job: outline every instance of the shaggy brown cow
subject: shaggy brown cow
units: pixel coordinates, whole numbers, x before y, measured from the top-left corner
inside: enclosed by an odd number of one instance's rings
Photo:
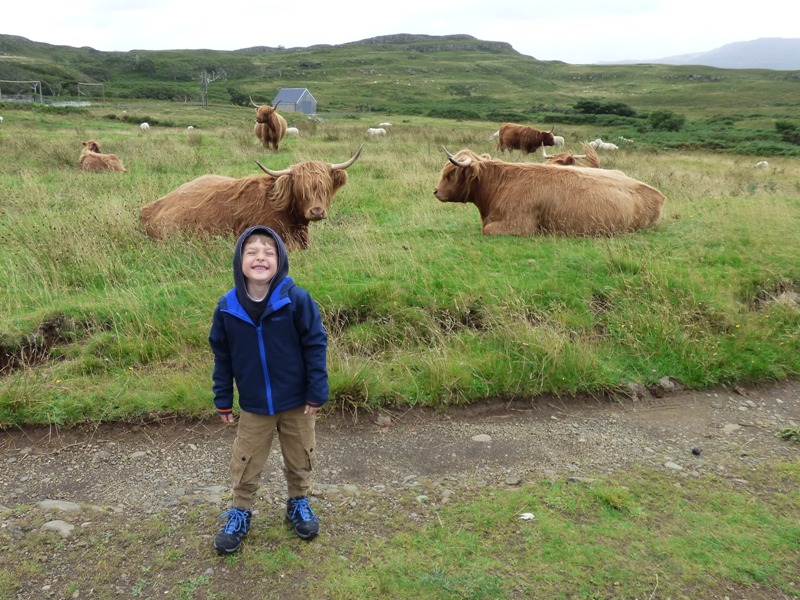
[[[541,146],[555,146],[555,140],[552,131],[543,131],[532,127],[510,123],[503,123],[500,127],[497,139],[497,150],[503,153],[507,150],[519,150],[524,153],[533,153]]]
[[[82,151],[79,159],[79,163],[82,170],[90,172],[99,172],[110,171],[127,172],[120,160],[115,154],[102,154],[98,143],[94,140],[89,140],[82,143]]]
[[[154,238],[160,238],[176,229],[189,229],[213,235],[233,234],[238,236],[251,225],[264,225],[272,228],[282,237],[288,249],[306,248],[309,244],[308,222],[326,219],[334,194],[347,182],[346,170],[359,158],[362,148],[345,163],[335,164],[314,161],[296,164],[280,171],[272,171],[256,162],[267,174],[236,179],[217,175],[205,175],[183,185],[176,190],[142,208],[140,218],[148,235]]]
[[[254,131],[257,138],[267,151],[271,145],[275,152],[278,152],[280,142],[286,134],[287,126],[286,120],[279,114],[276,111],[279,101],[275,106],[265,105],[256,105],[251,98],[251,102],[256,108],[256,123]]]
[[[542,153],[546,163],[568,166],[584,166],[594,168],[600,168],[600,163],[599,158],[594,148],[587,143],[583,143],[584,154],[577,154],[568,151],[558,153],[551,155],[547,154],[544,146],[542,146]]]
[[[488,155],[477,155],[469,150],[462,150],[454,156],[445,150],[449,160],[442,171],[441,178],[433,194],[441,202],[473,203],[479,208],[484,235],[521,235],[554,234],[580,236],[607,235],[643,228],[652,225],[659,219],[665,198],[661,192],[618,171],[529,163],[521,164],[494,160]]]

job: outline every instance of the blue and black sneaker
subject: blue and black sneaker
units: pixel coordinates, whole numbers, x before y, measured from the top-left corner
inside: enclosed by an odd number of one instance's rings
[[[214,547],[218,552],[229,554],[236,552],[239,548],[243,539],[247,534],[250,528],[252,515],[252,510],[244,510],[234,507],[220,515],[221,519],[228,518],[226,526],[216,535]]]
[[[303,539],[309,540],[317,536],[319,532],[319,520],[311,508],[307,497],[304,496],[300,497],[287,499],[286,519],[292,523],[296,534]]]

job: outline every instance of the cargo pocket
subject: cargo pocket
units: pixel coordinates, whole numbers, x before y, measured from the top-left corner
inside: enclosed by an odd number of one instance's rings
[[[313,428],[302,432],[301,435],[301,441],[305,452],[306,468],[309,472],[313,470],[316,462],[315,441],[315,432]]]
[[[235,442],[233,448],[230,466],[230,473],[233,487],[237,488],[241,486],[248,466],[249,466],[253,455],[251,455],[244,453],[240,450],[238,443]]]

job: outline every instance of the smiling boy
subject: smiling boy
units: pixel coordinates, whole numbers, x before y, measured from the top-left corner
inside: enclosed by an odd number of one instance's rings
[[[233,423],[234,382],[238,395],[240,414],[229,468],[233,490],[233,507],[221,515],[228,521],[215,538],[214,547],[218,552],[229,554],[238,550],[251,525],[254,501],[276,431],[278,432],[288,490],[285,518],[293,524],[296,535],[304,539],[312,539],[319,533],[319,522],[308,501],[315,453],[315,415],[328,398],[328,378],[326,364],[327,339],[317,304],[306,290],[297,286],[289,276],[288,254],[279,236],[268,227],[254,226],[244,232],[237,241],[233,258],[234,287],[220,299],[215,310],[209,340],[214,356],[213,389],[216,408],[222,423]]]

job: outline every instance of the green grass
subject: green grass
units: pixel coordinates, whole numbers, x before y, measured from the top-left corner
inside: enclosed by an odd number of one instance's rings
[[[311,248],[291,255],[291,274],[319,301],[330,340],[331,406],[451,405],[489,397],[531,397],[539,394],[614,391],[632,380],[648,384],[668,375],[691,387],[785,378],[800,374],[799,310],[775,300],[800,288],[800,250],[794,240],[800,219],[800,174],[794,160],[770,156],[771,170],[756,170],[750,157],[693,151],[648,152],[629,147],[602,157],[604,167],[620,169],[662,190],[668,198],[662,222],[652,229],[612,238],[484,237],[474,205],[441,204],[431,195],[445,161],[441,146],[494,153],[485,124],[424,118],[397,118],[388,140],[365,140],[366,119],[333,117],[286,141],[278,155],[262,153],[251,130],[252,108],[203,108],[147,103],[143,112],[203,124],[196,131],[159,126],[145,136],[133,124],[105,121],[106,107],[66,113],[10,111],[0,132],[0,186],[4,191],[0,223],[0,260],[4,273],[0,335],[4,372],[0,382],[0,424],[4,426],[120,419],[152,412],[202,414],[211,406],[208,330],[215,300],[231,286],[230,255],[234,239],[181,236],[158,242],[146,238],[138,222],[139,208],[205,172],[241,176],[257,172],[256,159],[276,169],[311,158],[342,162],[364,143],[363,157],[349,169],[349,183],[337,194],[328,221],[311,225]],[[97,137],[104,151],[119,154],[129,173],[89,174],[76,169],[81,141]],[[574,137],[587,139],[586,130],[575,128]]]
[[[25,535],[12,538],[7,528],[0,531],[0,544],[13,543],[17,559],[0,567],[0,590],[6,598],[50,584],[54,595],[93,590],[98,597],[156,597],[168,592],[182,598],[246,598],[257,588],[269,597],[474,599],[533,598],[633,598],[800,597],[796,569],[800,555],[800,530],[796,518],[800,505],[800,472],[797,463],[779,463],[746,471],[750,485],[738,488],[730,479],[710,476],[673,479],[651,470],[632,471],[592,483],[537,481],[516,489],[488,488],[457,491],[457,502],[420,504],[411,496],[399,507],[363,511],[371,493],[362,496],[356,509],[339,506],[323,511],[324,534],[309,544],[296,539],[271,510],[263,511],[239,554],[222,558],[210,552],[211,533],[219,523],[216,512],[206,506],[195,507],[177,523],[165,512],[140,522],[111,512],[92,512],[91,526],[65,540],[39,530],[46,517],[37,510],[5,521],[24,527]],[[519,519],[526,511],[534,514],[534,520]],[[413,491],[434,495],[432,490]]]

